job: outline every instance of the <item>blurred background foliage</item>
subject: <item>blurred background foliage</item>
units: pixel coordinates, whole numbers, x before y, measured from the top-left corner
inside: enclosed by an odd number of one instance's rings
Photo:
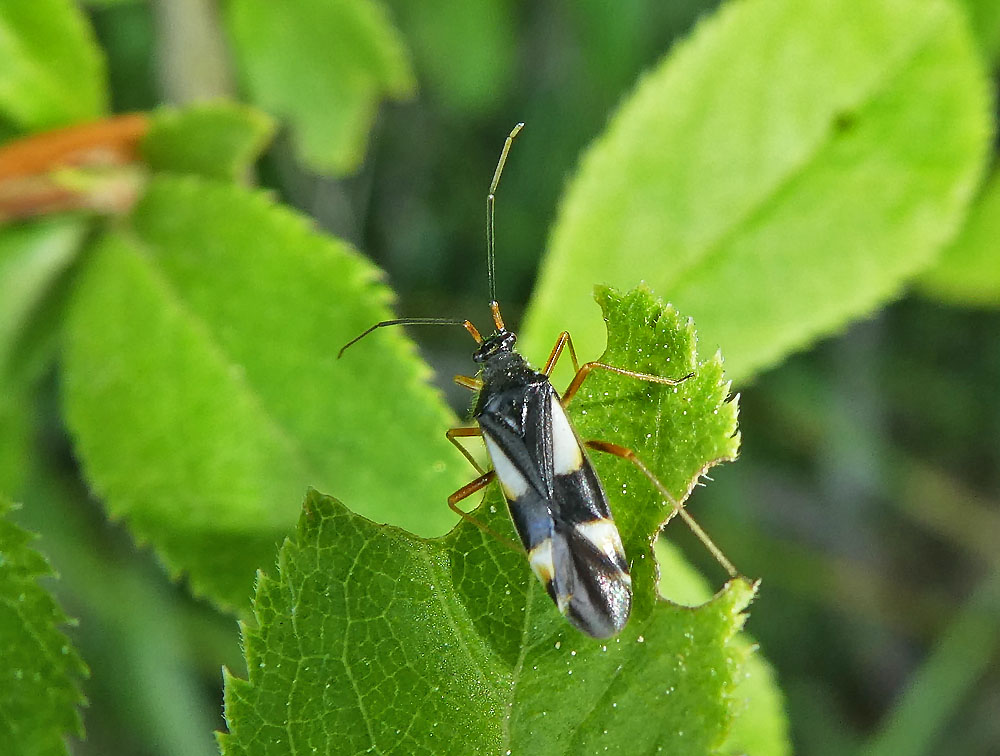
[[[741,392],[742,458],[713,472],[714,483],[697,492],[697,510],[704,524],[744,573],[764,578],[749,627],[774,666],[785,697],[796,754],[1000,754],[1000,387],[1000,189],[991,154],[966,222],[941,249],[941,260],[890,304],[735,388]],[[248,99],[280,119],[281,128],[255,169],[256,182],[368,256],[388,274],[400,314],[479,318],[486,294],[483,265],[483,195],[501,138],[516,119],[530,124],[505,177],[498,209],[498,297],[515,326],[527,307],[560,198],[586,147],[603,133],[610,116],[643,75],[720,3],[695,0],[601,2],[389,0],[345,21],[338,3],[315,0],[288,6],[262,0],[91,0],[80,4],[82,25],[67,30],[28,26],[41,55],[61,66],[74,108],[60,112],[17,110],[18,92],[0,87],[0,137],[9,138],[98,116],[102,93],[86,91],[87,68],[106,66],[111,113],[224,97]],[[37,339],[18,335],[19,364],[31,375],[8,380],[0,397],[0,476],[7,493],[25,504],[14,519],[42,535],[38,545],[62,577],[50,586],[79,626],[69,633],[93,672],[85,684],[87,741],[71,744],[78,754],[215,754],[211,731],[222,727],[219,662],[244,675],[233,621],[167,579],[155,559],[92,498],[78,468],[59,406],[59,380],[42,328]],[[467,340],[432,329],[416,336],[455,412],[464,413],[467,399],[448,379],[468,369]],[[1000,49],[1000,1],[954,0],[967,17],[994,90]],[[323,36],[281,41],[270,13],[298,13],[351,42],[339,48]],[[46,280],[57,280],[86,230],[71,223],[53,230]],[[105,60],[61,62],[51,38],[94,34]],[[0,346],[6,348],[19,309],[10,289],[0,303]],[[15,19],[30,3],[4,0],[0,21]],[[289,98],[282,77],[300,80],[311,95]],[[304,55],[293,63],[281,55],[280,45],[301,43]],[[34,0],[56,20],[65,2]],[[13,54],[0,34],[0,63]],[[670,536],[692,546],[678,527]],[[23,450],[9,440],[30,438]]]

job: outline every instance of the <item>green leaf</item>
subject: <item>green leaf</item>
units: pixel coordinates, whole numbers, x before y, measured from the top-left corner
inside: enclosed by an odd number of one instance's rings
[[[957,227],[980,173],[989,139],[989,98],[981,63],[955,5],[944,1],[876,0],[859,4],[816,0],[751,0],[727,4],[647,76],[587,153],[561,207],[522,342],[535,349],[568,326],[590,350],[600,345],[601,333],[586,293],[594,280],[625,287],[641,279],[697,320],[703,344],[724,349],[731,378],[743,380],[896,295],[908,277],[926,267]]]
[[[255,568],[272,562],[276,546],[295,524],[299,500],[308,486],[321,486],[364,504],[364,515],[429,535],[442,534],[455,520],[445,503],[447,496],[469,479],[443,432],[454,421],[437,392],[426,386],[427,371],[399,329],[384,330],[336,360],[338,348],[373,323],[390,317],[387,290],[376,281],[378,272],[345,244],[312,231],[305,219],[273,204],[265,194],[193,177],[160,177],[153,179],[128,228],[109,234],[97,244],[81,274],[67,321],[64,392],[68,420],[87,479],[115,517],[126,517],[137,538],[150,542],[172,572],[188,571],[196,591],[227,607],[248,605]]]
[[[979,43],[988,65],[995,67],[1000,60],[1000,4],[994,0],[960,0],[960,5],[964,7],[969,19],[969,24],[972,31]]]
[[[404,45],[378,0],[305,0],[294,3],[275,3],[270,0],[234,0],[226,5],[231,36],[247,90],[252,100],[270,112],[289,121],[300,156],[316,170],[341,174],[353,171],[360,164],[377,106],[382,98],[400,99],[411,95],[415,85]]]
[[[503,102],[512,83],[516,67],[516,38],[514,10],[509,0],[490,0],[475,2],[460,0],[423,0],[417,3],[406,0],[394,0],[390,6],[398,18],[401,30],[412,47],[416,64],[429,92],[451,110],[466,114],[491,113],[498,102]]]
[[[78,256],[88,225],[82,218],[57,217],[0,228],[0,350],[0,387],[11,373],[36,373],[52,354],[54,344],[51,318],[47,318],[53,298],[59,293],[59,283]]]
[[[195,174],[218,179],[242,180],[272,137],[274,129],[273,121],[264,113],[254,108],[235,103],[219,102],[192,106],[181,109],[167,107],[157,110],[152,117],[149,131],[142,144],[143,155],[153,169]]]
[[[741,635],[733,639],[733,644],[745,652],[746,660],[733,692],[735,720],[722,752],[727,754],[753,756],[786,756],[792,752],[788,734],[788,726],[783,697],[776,683],[774,670],[757,652],[757,647],[748,637]],[[712,593],[706,580],[685,561],[679,550],[666,539],[661,537],[655,542],[655,554],[660,573],[659,589],[663,596],[686,605],[695,606],[709,600]]]
[[[78,681],[87,675],[86,666],[59,627],[69,620],[38,580],[52,575],[48,561],[29,546],[33,536],[8,521],[11,505],[0,500],[0,646],[3,650],[3,663],[0,667],[0,753],[38,756],[67,753],[64,737],[70,735],[83,736],[83,727],[77,707],[85,703]]]
[[[922,276],[919,283],[925,292],[944,301],[958,304],[996,306],[1000,305],[1000,217],[1000,170],[995,170],[971,208],[965,225],[952,244],[948,246],[936,265]]]
[[[615,640],[591,640],[568,625],[529,570],[525,558],[464,521],[446,537],[427,542],[398,529],[375,525],[314,491],[307,498],[296,537],[280,549],[277,579],[259,576],[255,606],[256,625],[242,627],[250,679],[226,678],[226,715],[230,733],[220,736],[223,754],[345,753],[633,753],[717,754],[732,720],[732,690],[745,653],[732,643],[754,589],[742,580],[733,581],[712,602],[692,611],[657,598],[651,541],[670,508],[619,459],[597,460],[633,569],[635,603],[629,625]],[[698,366],[697,375],[674,389],[609,375],[584,388],[570,407],[583,439],[598,429],[602,437],[644,448],[645,459],[680,496],[712,461],[735,452],[735,412],[717,358]],[[624,295],[601,291],[611,330],[609,355],[620,365],[682,372],[695,366],[694,337],[690,324],[640,290]],[[491,489],[476,515],[508,538],[514,532],[498,491]]]
[[[0,17],[0,105],[0,115],[26,131],[35,131],[98,117],[107,108],[107,99],[104,62],[84,13],[73,0],[5,0]]]

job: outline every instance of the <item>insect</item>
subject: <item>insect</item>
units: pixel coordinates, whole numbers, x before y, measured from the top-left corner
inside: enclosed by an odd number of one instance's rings
[[[345,345],[339,354],[378,328],[400,325],[462,325],[479,345],[472,358],[481,367],[478,376],[455,376],[457,384],[479,393],[473,413],[477,426],[453,428],[445,434],[481,474],[449,497],[448,504],[455,512],[488,532],[493,532],[457,506],[459,502],[498,479],[514,525],[532,569],[560,611],[577,629],[598,639],[619,634],[628,620],[632,602],[632,584],[628,561],[602,485],[588,457],[586,449],[610,453],[633,463],[684,519],[733,577],[738,573],[709,538],[638,457],[626,447],[600,440],[580,440],[564,410],[589,375],[598,368],[635,379],[674,386],[691,376],[674,379],[632,371],[596,361],[580,365],[568,330],[561,333],[541,372],[533,369],[515,349],[516,334],[506,328],[495,293],[494,258],[495,254],[494,211],[496,189],[512,143],[524,124],[519,122],[506,139],[487,195],[487,254],[490,306],[495,332],[485,339],[469,320],[437,318],[405,318],[378,322]],[[548,378],[564,350],[568,351],[577,373],[560,397]],[[493,468],[485,471],[459,439],[482,436]]]

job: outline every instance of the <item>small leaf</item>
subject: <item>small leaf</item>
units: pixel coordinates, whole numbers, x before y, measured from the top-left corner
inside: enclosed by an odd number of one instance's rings
[[[181,109],[166,107],[155,112],[151,118],[150,129],[142,144],[143,155],[153,169],[195,174],[218,179],[242,180],[273,135],[274,126],[270,118],[261,111],[236,103],[218,102],[191,106]]]
[[[732,582],[708,604],[693,610],[657,599],[651,540],[670,510],[650,486],[633,484],[628,464],[613,459],[602,473],[633,569],[635,604],[628,626],[615,640],[593,640],[567,625],[522,557],[465,521],[444,538],[426,542],[400,530],[372,523],[314,491],[307,497],[297,536],[280,549],[277,578],[259,577],[253,627],[243,626],[249,680],[226,676],[226,715],[231,733],[219,736],[224,754],[351,753],[641,753],[718,754],[732,718],[730,696],[745,653],[731,644],[754,589],[741,579]],[[595,428],[627,445],[646,446],[646,459],[681,496],[712,461],[735,450],[735,406],[725,402],[726,388],[714,358],[676,389],[613,376],[569,406],[584,438]],[[605,290],[599,296],[608,316],[613,356],[662,372],[696,365],[690,324],[640,290],[622,296]],[[475,516],[510,538],[514,531],[498,491],[492,488]]]
[[[64,736],[69,735],[83,736],[83,727],[77,707],[86,703],[79,686],[80,678],[87,676],[87,668],[67,638],[58,627],[69,620],[38,580],[53,575],[48,561],[29,546],[33,536],[8,521],[11,505],[0,500],[0,646],[3,650],[3,663],[0,667],[0,754],[67,754]]]
[[[971,208],[964,227],[958,236],[946,249],[936,265],[922,276],[920,283],[925,292],[947,302],[958,304],[996,306],[1000,305],[1000,170],[995,170]]]
[[[73,0],[5,0],[0,17],[0,105],[0,114],[23,130],[35,131],[98,117],[107,107],[105,64],[84,13]]]
[[[252,100],[270,112],[291,122],[295,142],[303,159],[317,170],[335,173],[353,172],[361,161],[377,105],[382,98],[399,99],[411,95],[415,85],[404,45],[378,0],[306,0],[294,3],[275,3],[270,0],[234,0],[225,6],[234,48],[241,65],[243,77]]]
[[[727,4],[643,80],[586,155],[561,207],[522,342],[534,349],[570,325],[584,347],[596,349],[602,339],[587,292],[594,281],[629,287],[640,278],[697,320],[703,344],[724,349],[731,379],[743,380],[897,294],[907,278],[925,268],[956,229],[979,176],[989,141],[990,107],[982,64],[953,3],[942,1],[875,0],[860,4],[815,0],[804,13],[800,0],[752,0]]]
[[[364,502],[364,514],[428,535],[442,534],[455,520],[444,501],[469,478],[443,432],[454,421],[438,394],[426,385],[427,371],[399,329],[384,330],[337,359],[337,349],[372,323],[389,318],[387,289],[376,282],[378,272],[345,244],[314,232],[303,218],[273,204],[264,194],[200,178],[154,177],[128,228],[109,234],[97,244],[81,274],[67,322],[64,391],[67,416],[87,478],[115,517],[126,517],[138,539],[151,542],[172,573],[188,571],[195,590],[228,607],[248,605],[255,568],[272,562],[276,546],[295,524],[297,502],[310,484]]]

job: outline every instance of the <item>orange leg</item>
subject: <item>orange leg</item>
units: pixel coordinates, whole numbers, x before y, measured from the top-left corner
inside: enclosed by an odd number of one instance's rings
[[[679,379],[672,379],[625,369],[594,361],[585,364],[579,369],[562,396],[562,405],[566,407],[592,371],[596,369],[603,369],[621,375],[637,379],[670,386],[676,386],[694,375],[693,371]]]
[[[458,515],[489,535],[495,538],[504,545],[522,555],[524,554],[524,549],[509,539],[498,534],[490,528],[457,506],[458,502],[483,489],[495,479],[495,471],[490,470],[461,488],[448,497],[448,505]]]
[[[473,391],[478,391],[482,389],[483,383],[481,379],[462,375],[456,375],[453,380],[458,385]]]
[[[451,443],[456,446],[477,471],[483,476],[486,472],[471,454],[468,449],[457,441],[458,438],[477,437],[481,437],[482,433],[478,427],[462,427],[449,429],[446,433],[446,436]]]
[[[558,338],[556,344],[552,350],[543,370],[543,372],[546,376],[550,376],[555,364],[561,355],[563,348],[568,345],[569,351],[574,368],[574,370],[578,372],[580,368],[574,346],[569,331],[563,331]]]
[[[597,361],[591,361],[580,367],[570,333],[564,330],[560,335],[547,361],[543,372],[546,376],[550,375],[563,351],[564,347],[568,348],[576,373],[573,379],[561,397],[563,406],[567,406],[591,372],[596,369],[603,369],[621,375],[637,379],[671,386],[675,386],[693,376],[693,372],[679,379],[672,379],[625,369]]]
[[[586,447],[599,451],[605,452],[626,460],[635,465],[657,490],[673,507],[673,515],[678,515],[682,518],[710,552],[729,574],[733,578],[738,577],[739,573],[728,559],[687,511],[672,495],[661,482],[637,456],[631,449],[616,444],[600,441],[593,440],[585,442]]]

